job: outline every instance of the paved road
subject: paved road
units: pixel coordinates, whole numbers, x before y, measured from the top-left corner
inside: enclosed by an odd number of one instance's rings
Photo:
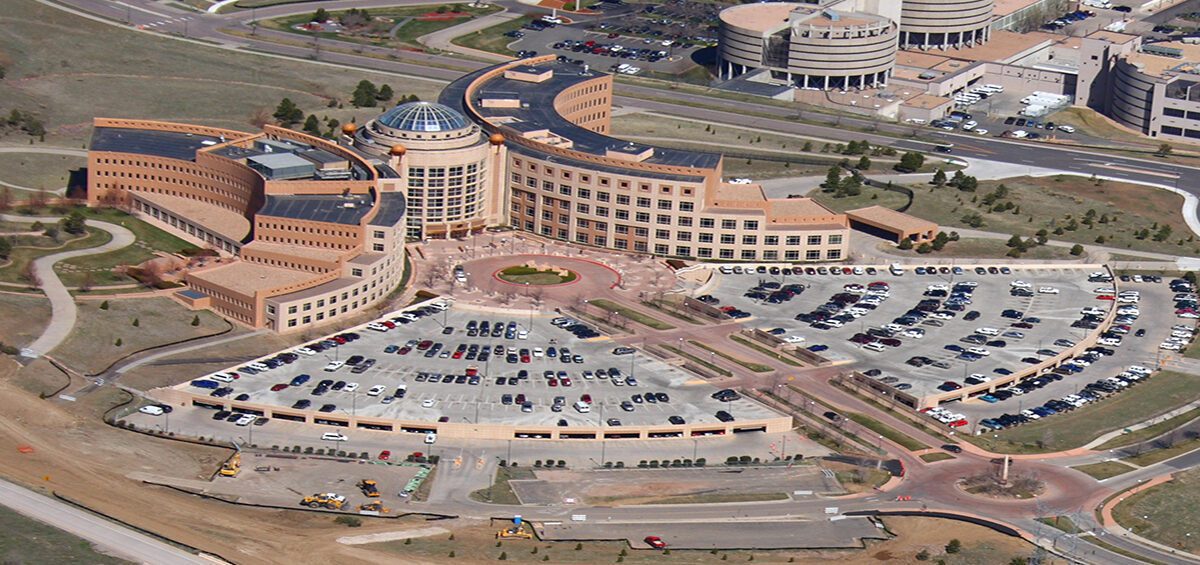
[[[39,494],[4,480],[0,479],[0,504],[28,517],[73,534],[94,544],[105,553],[139,563],[152,563],[156,565],[181,565],[210,564],[214,562],[174,547],[145,535],[51,498]]]
[[[41,336],[23,351],[25,357],[39,357],[52,351],[65,340],[75,325],[77,314],[75,301],[53,269],[54,264],[63,260],[109,252],[123,248],[135,242],[136,238],[132,232],[121,226],[106,222],[87,220],[87,226],[109,232],[113,238],[107,243],[98,247],[61,252],[36,259],[34,265],[42,281],[41,288],[51,303],[52,311],[51,320]],[[0,220],[11,221],[40,221],[44,223],[56,223],[62,218],[56,217],[33,217],[4,215],[0,214]]]

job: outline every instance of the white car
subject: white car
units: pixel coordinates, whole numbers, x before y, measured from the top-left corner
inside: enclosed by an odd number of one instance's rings
[[[386,385],[376,385],[368,390],[367,395],[372,397],[381,395],[386,389]]]
[[[343,391],[346,392],[355,392],[359,387],[359,383],[355,382],[349,382],[344,386]]]
[[[424,441],[425,444],[433,444],[437,441],[437,436],[436,432],[427,432]]]
[[[1081,315],[1104,315],[1105,311],[1103,309],[1096,307],[1085,307],[1080,310]]]
[[[242,427],[248,426],[258,419],[258,415],[249,414],[241,416],[238,420],[235,421],[235,425]]]
[[[324,441],[334,441],[341,442],[348,441],[348,437],[339,432],[327,432],[322,435],[321,439]]]
[[[1100,345],[1109,346],[1118,346],[1121,344],[1121,340],[1117,338],[1101,338],[1097,341]]]
[[[1190,319],[1200,319],[1200,313],[1195,312],[1191,311],[1186,311],[1178,314],[1177,313],[1177,317],[1181,318]]]
[[[365,326],[369,329],[380,332],[385,332],[389,331],[389,328],[381,323],[373,322]]]
[[[863,345],[862,348],[870,351],[881,352],[887,350],[886,346],[878,342],[870,342]]]
[[[1025,281],[1021,280],[1015,280],[1010,283],[1010,287],[1015,288],[1024,288],[1026,289],[1031,288],[1031,284]]]
[[[802,343],[806,341],[805,337],[799,336],[792,335],[794,336],[788,336],[784,338],[784,341],[791,344]]]
[[[1136,296],[1117,296],[1117,303],[1128,304],[1136,304],[1140,302],[1140,298]]]
[[[295,350],[296,353],[307,356],[311,356],[316,354],[316,351],[311,349],[307,347],[300,347]]]
[[[916,339],[920,339],[924,337],[925,333],[924,329],[916,328],[911,328],[901,333],[902,336]]]
[[[1093,294],[1107,295],[1111,295],[1116,293],[1116,289],[1112,287],[1098,287],[1093,289]]]
[[[1000,334],[1000,330],[994,328],[988,327],[981,327],[974,330],[978,333],[987,336],[996,336]]]
[[[1060,292],[1058,288],[1048,286],[1038,287],[1038,294],[1059,294]]]
[[[346,365],[346,361],[332,361],[325,366],[323,370],[327,372],[332,372],[336,371]]]
[[[1068,134],[1073,133],[1076,131],[1074,127],[1069,125],[1059,125],[1057,129]]]
[[[970,131],[974,129],[978,125],[976,121],[970,120],[962,124],[961,128],[966,131]]]
[[[971,347],[967,349],[967,351],[974,354],[982,356],[990,356],[990,351],[984,348],[976,347]]]
[[[1021,415],[1022,415],[1032,420],[1037,420],[1042,417],[1032,411],[1032,410],[1027,409],[1021,411]]]
[[[519,340],[527,340],[529,336],[529,332],[526,330],[519,330],[517,336]]]
[[[163,415],[166,412],[160,406],[152,405],[146,405],[139,408],[139,412],[150,415],[155,416]]]
[[[422,401],[421,406],[425,408],[429,408],[433,407],[435,403],[435,399],[426,399]]]
[[[1016,130],[1011,133],[1011,136],[1019,139],[1028,137],[1028,132],[1021,130]]]
[[[539,357],[539,358],[544,356],[544,352],[542,348],[540,347],[535,347],[532,349],[532,353],[534,357]]]
[[[980,136],[987,135],[990,131],[984,128],[977,128],[973,131],[978,135],[982,135]]]

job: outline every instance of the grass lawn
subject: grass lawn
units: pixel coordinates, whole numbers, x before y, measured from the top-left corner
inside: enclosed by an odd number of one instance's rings
[[[1098,185],[1083,177],[1057,175],[1050,177],[1023,177],[980,182],[976,193],[965,193],[950,187],[935,188],[927,184],[910,185],[916,193],[910,214],[937,222],[945,228],[970,227],[962,218],[969,213],[978,213],[983,219],[981,230],[1032,237],[1040,228],[1052,232],[1057,228],[1063,228],[1063,234],[1049,234],[1050,239],[1095,245],[1098,236],[1105,236],[1105,246],[1163,253],[1200,254],[1200,243],[1186,241],[1190,233],[1181,213],[1182,197],[1164,190],[1133,184],[1105,181]],[[1010,194],[996,202],[1010,202],[1015,206],[1009,211],[991,212],[980,202],[1000,184],[1004,184]],[[1171,236],[1162,242],[1135,238],[1135,232],[1145,229],[1155,232],[1155,224],[1171,226]],[[1082,223],[1088,210],[1094,210],[1096,219],[1092,228]],[[1067,230],[1072,220],[1076,222],[1077,230]],[[1099,223],[1102,216],[1108,216],[1109,223]]]
[[[73,369],[89,373],[99,372],[120,358],[142,349],[187,338],[214,334],[228,327],[228,323],[208,311],[191,312],[170,299],[157,297],[132,300],[111,299],[107,310],[100,309],[102,303],[97,301],[78,301],[78,317],[75,327],[66,341],[51,353],[55,358]],[[197,326],[190,325],[196,315],[201,323]],[[116,345],[117,338],[121,340],[121,346]],[[132,325],[135,319],[139,325]]]
[[[323,39],[332,39],[375,46],[398,47],[423,47],[415,40],[420,36],[467,22],[477,17],[500,11],[498,6],[475,7],[465,4],[453,5],[459,12],[443,14],[444,19],[420,19],[424,15],[436,11],[440,5],[432,4],[409,7],[395,7],[367,8],[373,21],[362,29],[344,33],[319,33]],[[315,34],[293,27],[311,21],[311,13],[259,21],[260,25],[265,28],[284,31],[310,37]],[[390,31],[398,22],[413,17],[397,30],[394,39],[390,35]],[[346,11],[329,11],[330,17],[335,19]]]
[[[17,347],[23,347],[29,345],[40,335],[49,321],[51,311],[49,301],[41,296],[22,296],[7,294],[0,300],[0,320],[11,322],[0,324],[0,343]]]
[[[759,363],[744,360],[719,349],[691,339],[689,343],[695,346],[702,348],[723,358],[739,365],[753,372],[760,373],[770,372],[775,369],[769,366]]]
[[[511,20],[453,39],[452,43],[463,47],[507,55],[515,55],[515,51],[508,48],[509,44],[517,40],[516,38],[508,37],[503,34],[518,30],[535,18],[531,16],[525,16]]]
[[[1166,545],[1192,552],[1200,550],[1200,536],[1187,534],[1200,531],[1200,478],[1200,468],[1177,473],[1171,481],[1126,497],[1113,510],[1113,515],[1119,524],[1137,534]]]
[[[955,457],[947,453],[943,452],[934,452],[921,455],[920,458],[924,461],[930,463],[946,460],[956,459]]]
[[[894,254],[915,257],[956,257],[979,258],[1004,258],[1010,250],[1005,240],[981,238],[961,238],[960,240],[948,243],[942,250],[926,254],[920,254],[915,249],[909,250],[902,250],[890,244],[881,244],[880,248]],[[1070,255],[1069,248],[1054,246],[1037,246],[1027,251],[1021,255],[1021,259],[1030,260],[1062,260],[1073,259],[1079,260],[1083,258]]]
[[[675,329],[675,326],[639,312],[605,299],[595,299],[588,302],[589,304],[606,311],[615,313],[620,315],[635,322],[657,330],[664,330]]]
[[[259,335],[191,351],[183,352],[156,362],[140,366],[124,374],[120,380],[124,384],[142,390],[171,385],[273,352],[298,343],[303,343],[307,341],[302,334],[285,337],[274,334]],[[248,330],[238,328],[234,332],[248,333]]]
[[[899,431],[884,423],[862,414],[842,411],[844,416],[866,428],[911,451],[916,451],[929,448],[930,447],[912,437]]]
[[[1041,453],[1058,451],[1082,446],[1094,438],[1110,431],[1124,428],[1158,414],[1164,413],[1195,400],[1200,394],[1197,384],[1198,377],[1163,370],[1146,382],[1100,402],[1066,414],[1057,415],[1010,429],[978,436],[964,436],[974,443],[997,453]],[[998,442],[993,442],[993,435],[998,435]]]
[[[1102,462],[1072,467],[1074,469],[1082,472],[1098,480],[1105,479],[1135,470],[1134,468],[1116,461],[1104,461]]]
[[[673,346],[663,344],[661,347],[673,353],[684,357],[697,364],[704,367],[709,370],[721,375],[728,376],[732,376],[732,372],[690,353]]]
[[[51,191],[66,187],[70,170],[86,166],[86,158],[64,155],[8,153],[0,154],[0,181],[36,190],[41,188]],[[15,199],[22,200],[34,193],[15,189],[11,193]]]
[[[852,470],[839,470],[835,471],[835,476],[844,489],[851,494],[871,490],[879,487],[886,483],[892,477],[889,473],[882,470],[871,468],[860,468]]]
[[[1096,137],[1112,141],[1143,146],[1147,148],[1157,149],[1159,143],[1154,140],[1138,135],[1114,125],[1096,111],[1089,108],[1070,107],[1055,113],[1052,120],[1057,124],[1072,125],[1082,133],[1086,133]],[[1071,140],[1071,135],[1060,135],[1061,139]]]
[[[1122,459],[1122,461],[1126,461],[1143,467],[1164,461],[1192,451],[1200,448],[1200,438],[1193,438],[1178,440],[1168,447],[1156,447],[1138,455],[1133,456]]]
[[[576,280],[578,275],[572,271],[566,271],[565,276],[554,269],[543,270],[522,266],[513,266],[500,271],[499,278],[505,281],[518,284],[526,284],[535,286],[563,284]]]
[[[436,96],[441,86],[431,82],[398,79],[357,69],[329,66],[316,73],[312,64],[193,44],[122,29],[84,19],[31,0],[8,0],[0,17],[0,58],[6,58],[7,79],[0,81],[0,100],[5,100],[4,111],[14,108],[34,113],[46,124],[48,144],[80,148],[90,136],[93,116],[170,120],[252,131],[254,118],[262,111],[268,116],[285,96],[307,111],[323,117],[329,101],[346,102],[362,78],[378,83],[392,82],[398,96],[413,93],[425,100]],[[353,111],[358,123],[363,123],[381,111],[376,107]],[[26,134],[11,133],[0,140],[12,143],[29,143]]]
[[[900,193],[863,185],[860,195],[854,196],[849,196],[838,198],[831,193],[826,193],[819,190],[811,192],[811,197],[819,203],[836,212],[841,212],[876,205],[882,206],[891,209],[898,209],[907,202],[907,197]]]
[[[17,564],[84,563],[100,565],[127,563],[129,562],[97,552],[90,542],[54,527],[24,516],[5,507],[0,507],[0,552],[4,557],[4,562]]]
[[[9,256],[9,263],[5,266],[0,268],[0,281],[14,283],[23,283],[21,276],[28,263],[42,257],[66,251],[98,247],[107,243],[111,240],[111,235],[105,231],[91,228],[85,237],[72,239],[57,247],[45,247],[39,242],[35,247],[14,247]]]
[[[1037,521],[1068,533],[1079,533],[1080,531],[1071,518],[1067,516],[1056,516],[1054,517],[1049,517],[1037,518]]]
[[[530,480],[535,478],[533,470],[528,468],[506,466],[498,468],[491,488],[480,489],[469,494],[470,498],[476,501],[507,505],[519,505],[521,502],[509,484],[509,480]]]
[[[772,350],[768,348],[736,335],[729,335],[730,339],[744,346],[755,350],[776,360],[792,366],[801,367],[806,365],[794,359],[789,356]]]
[[[1097,447],[1096,450],[1106,450],[1133,444],[1153,438],[1186,424],[1200,417],[1200,407],[1179,415],[1159,423],[1127,433],[1121,435]]]

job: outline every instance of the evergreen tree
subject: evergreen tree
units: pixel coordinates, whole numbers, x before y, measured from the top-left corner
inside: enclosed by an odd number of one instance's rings
[[[73,235],[79,235],[84,233],[86,229],[85,224],[85,219],[82,213],[78,211],[72,211],[62,222],[62,230]]]
[[[940,188],[944,186],[947,182],[947,177],[945,171],[940,168],[935,171],[932,181],[934,185]]]
[[[315,114],[309,114],[303,126],[303,130],[304,132],[314,136],[321,136],[321,124]]]
[[[387,84],[383,84],[380,88],[376,96],[377,100],[386,101],[390,100],[394,97],[394,93],[391,87]]]
[[[12,245],[8,238],[0,237],[0,259],[8,259],[11,253],[12,249]]]
[[[364,79],[359,82],[352,95],[352,104],[357,107],[375,107],[378,94],[378,92],[374,84],[368,80]]]
[[[831,191],[841,186],[841,169],[837,166],[831,166],[828,171],[826,181],[821,185],[827,190]]]
[[[295,105],[289,98],[283,98],[274,112],[273,116],[280,125],[289,126],[298,122],[302,119],[304,115],[302,110]]]
[[[871,161],[866,155],[862,155],[855,167],[856,169],[861,170],[868,170],[871,166]]]

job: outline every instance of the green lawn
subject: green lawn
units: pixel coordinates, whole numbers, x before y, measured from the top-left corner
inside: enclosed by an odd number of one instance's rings
[[[739,365],[755,373],[764,373],[774,370],[771,366],[745,360],[730,354],[720,349],[694,340],[688,342],[695,346],[702,348],[723,358]]]
[[[726,369],[681,349],[668,345],[662,345],[663,348],[675,354],[682,356],[699,365],[704,367],[709,370],[721,375],[728,376],[732,376],[732,372]]]
[[[1101,480],[1122,474],[1135,470],[1133,467],[1116,461],[1104,461],[1102,462],[1072,467],[1074,469],[1082,472],[1098,480]]]
[[[668,323],[605,299],[596,299],[588,301],[588,304],[609,312],[615,313],[635,322],[657,330],[669,330],[677,327]]]
[[[492,486],[472,492],[469,496],[472,500],[507,505],[519,505],[521,502],[509,484],[509,480],[526,480],[535,478],[533,470],[529,468],[506,466],[497,469]]]
[[[508,48],[509,44],[517,40],[517,39],[503,35],[508,32],[519,30],[527,23],[533,20],[533,16],[524,16],[489,27],[454,39],[451,43],[464,47],[506,55],[515,55],[515,51]]]
[[[64,531],[24,516],[5,507],[0,507],[0,551],[6,564],[41,564],[84,563],[92,565],[120,564],[129,562],[97,552],[91,543]]]
[[[520,266],[515,266],[501,270],[499,278],[505,281],[518,284],[525,284],[537,286],[563,284],[577,280],[577,274],[572,271],[566,271],[565,276],[554,269],[540,270],[532,267]]]
[[[789,356],[775,351],[749,340],[736,335],[729,335],[730,339],[742,345],[755,350],[776,360],[791,366],[800,367],[806,366],[804,364],[794,359]]]
[[[1200,408],[1189,411],[1159,423],[1124,434],[1110,440],[1095,448],[1101,451],[1121,447],[1150,439],[1165,433],[1170,430],[1180,427],[1200,417]]]
[[[1144,383],[1093,405],[1002,431],[969,437],[970,441],[997,453],[1046,453],[1079,447],[1098,436],[1113,430],[1118,430],[1191,402],[1200,396],[1199,377],[1163,370]],[[998,441],[993,441],[993,435],[998,436]]]
[[[1122,461],[1126,461],[1142,467],[1159,463],[1195,450],[1200,448],[1200,438],[1178,439],[1168,447],[1155,447],[1138,455],[1133,456],[1122,459]]]
[[[319,33],[322,38],[379,46],[423,48],[417,41],[418,37],[467,22],[477,17],[500,11],[499,6],[475,7],[465,4],[452,5],[464,16],[441,19],[419,19],[424,15],[436,11],[440,5],[432,3],[420,6],[367,8],[373,20],[362,28],[346,33]],[[293,27],[311,21],[312,13],[261,21],[260,25],[265,28],[274,29],[311,37],[315,34]],[[412,18],[397,30],[393,39],[389,32],[394,26],[407,18]],[[330,17],[336,19],[346,11],[329,11]]]
[[[899,431],[884,423],[862,414],[842,411],[842,414],[846,417],[910,451],[916,451],[929,448],[930,447],[912,437]]]
[[[329,110],[328,101],[346,103],[359,80],[367,79],[377,84],[397,80],[393,77],[348,67],[328,66],[315,73],[312,63],[275,58],[172,40],[88,20],[32,0],[5,0],[0,33],[0,50],[7,76],[0,83],[0,97],[5,115],[13,108],[35,113],[47,129],[46,144],[81,148],[91,136],[91,120],[96,116],[169,120],[254,131],[252,123],[261,112],[268,117],[282,98],[288,97],[306,111],[318,116],[335,115],[343,122],[354,116],[360,124],[380,113],[380,108]],[[414,94],[426,100],[437,96],[439,84],[412,80],[392,83],[397,95]],[[15,133],[5,136],[8,142],[26,144],[29,137]]]
[[[1067,516],[1056,516],[1054,517],[1049,517],[1037,518],[1037,521],[1068,533],[1079,533],[1080,531],[1071,518]]]
[[[64,155],[10,153],[0,154],[0,181],[33,189],[44,189],[51,191],[66,187],[70,170],[86,166],[86,158]],[[35,193],[14,189],[11,193],[15,199],[21,200]]]
[[[1040,228],[1051,232],[1060,227],[1064,233],[1048,235],[1051,239],[1095,245],[1099,236],[1105,237],[1105,246],[1163,253],[1200,254],[1200,243],[1188,240],[1190,234],[1181,212],[1182,197],[1162,189],[1104,180],[1098,185],[1083,177],[1059,175],[1038,178],[1023,177],[980,182],[976,193],[961,192],[951,187],[936,188],[926,183],[910,185],[916,194],[909,214],[937,222],[945,228],[970,227],[962,218],[969,213],[978,213],[983,219],[981,230],[1032,237]],[[1010,193],[992,204],[1011,202],[1013,207],[1007,211],[988,211],[982,200],[1002,183]],[[1137,239],[1134,233],[1145,228],[1152,233],[1164,224],[1171,227],[1171,235],[1161,242],[1149,238]],[[1095,220],[1090,228],[1082,222],[1089,209],[1095,211]],[[1068,230],[1073,219],[1076,229]],[[1108,223],[1099,222],[1106,215]]]
[[[42,257],[66,251],[98,247],[111,241],[111,235],[103,230],[91,229],[86,236],[67,241],[59,248],[48,248],[40,245],[36,247],[17,247],[13,249],[9,257],[10,263],[6,266],[0,268],[0,282],[23,283],[21,276],[29,262]]]
[[[1190,552],[1200,550],[1200,517],[1200,468],[1177,473],[1172,481],[1126,497],[1113,510],[1113,515],[1119,524],[1137,534],[1166,545]]]
[[[919,456],[924,461],[930,463],[946,460],[955,459],[955,457],[947,453],[943,452],[932,452],[934,453],[929,453]]]
[[[897,209],[907,203],[907,197],[901,193],[868,186],[864,186],[859,195],[837,198],[831,193],[826,193],[819,190],[810,193],[813,199],[835,212],[839,212],[877,205],[892,209]]]

